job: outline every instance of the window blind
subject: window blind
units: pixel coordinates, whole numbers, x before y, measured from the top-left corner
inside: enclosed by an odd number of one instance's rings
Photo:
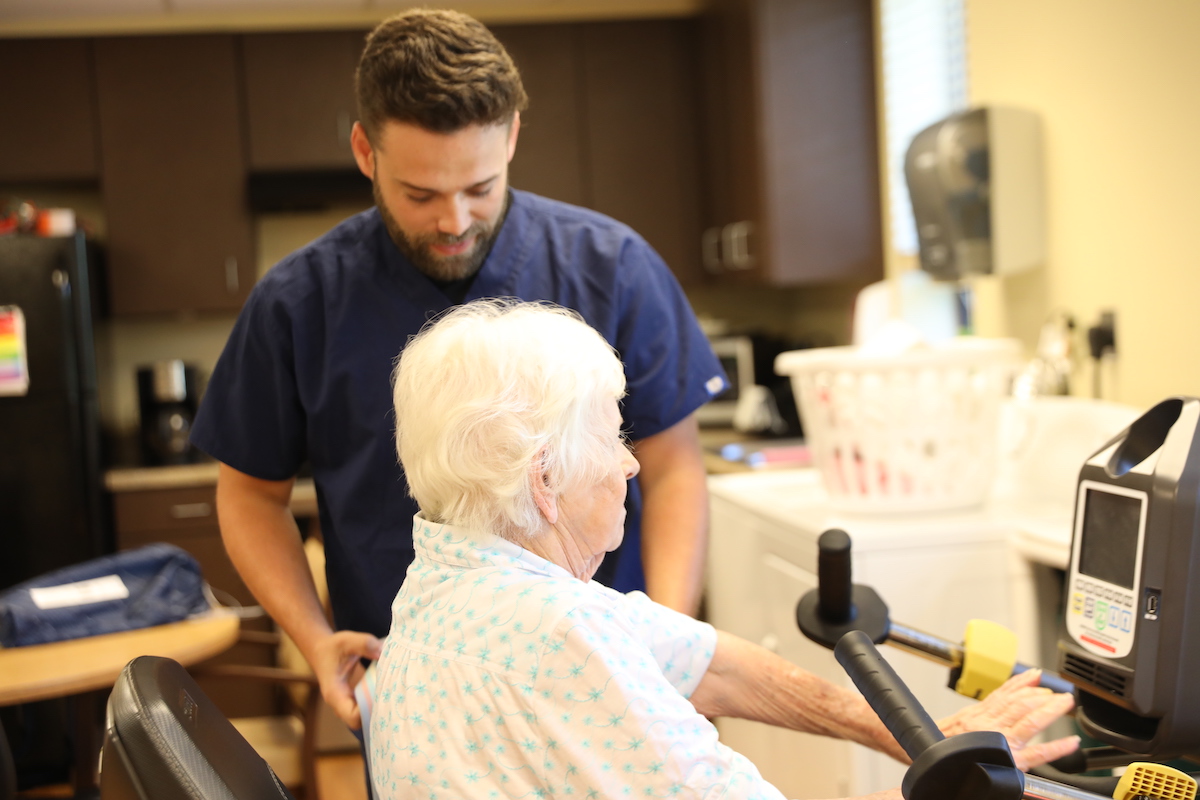
[[[904,172],[904,156],[913,137],[927,126],[955,112],[965,109],[967,104],[967,78],[963,0],[879,0],[886,141],[886,168],[888,172],[892,246],[896,252],[909,255],[917,253],[918,243]]]

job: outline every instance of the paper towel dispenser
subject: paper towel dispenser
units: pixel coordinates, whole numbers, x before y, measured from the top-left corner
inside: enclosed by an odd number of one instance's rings
[[[1010,107],[983,107],[951,115],[916,134],[905,155],[905,173],[918,234],[920,267],[938,279],[951,280],[974,275],[1004,275],[1041,265],[1045,258],[1045,218],[1044,179],[1040,119],[1034,112]]]

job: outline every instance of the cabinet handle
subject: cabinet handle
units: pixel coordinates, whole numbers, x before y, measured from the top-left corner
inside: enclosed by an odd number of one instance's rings
[[[707,272],[714,274],[720,274],[722,267],[720,252],[721,229],[717,227],[712,227],[705,230],[702,235],[702,263]]]
[[[212,507],[210,503],[204,502],[199,502],[195,503],[185,503],[172,505],[170,509],[170,516],[174,519],[195,519],[208,517],[212,515]]]
[[[237,293],[239,288],[238,262],[236,257],[227,257],[225,261],[225,275],[227,291],[232,294]]]
[[[722,235],[727,268],[733,270],[744,270],[754,268],[755,260],[749,249],[749,238],[755,228],[751,221],[742,221],[725,225]]]

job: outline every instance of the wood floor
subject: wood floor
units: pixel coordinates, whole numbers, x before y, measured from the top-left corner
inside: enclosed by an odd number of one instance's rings
[[[325,755],[318,760],[318,775],[319,795],[322,800],[366,800],[368,796],[366,788],[363,760],[359,754]]]

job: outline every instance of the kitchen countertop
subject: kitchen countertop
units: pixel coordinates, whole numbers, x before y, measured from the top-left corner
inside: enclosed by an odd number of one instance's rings
[[[112,492],[131,492],[216,486],[219,464],[214,461],[193,464],[162,466],[122,467],[108,469],[104,474],[105,488]],[[300,478],[294,483],[291,500],[291,510],[296,517],[313,517],[318,513],[315,487],[311,478]]]
[[[220,465],[213,460],[192,464],[161,466],[120,466],[107,469],[104,475],[105,488],[112,492],[134,492],[215,486]],[[758,443],[767,444],[772,440],[762,439],[727,428],[701,428],[700,436],[706,470],[711,474],[720,474],[749,471],[750,467],[744,463],[725,459],[718,453],[723,446],[733,443]],[[316,493],[312,478],[298,478],[293,488],[291,503],[292,512],[298,517],[315,516],[317,512]]]

